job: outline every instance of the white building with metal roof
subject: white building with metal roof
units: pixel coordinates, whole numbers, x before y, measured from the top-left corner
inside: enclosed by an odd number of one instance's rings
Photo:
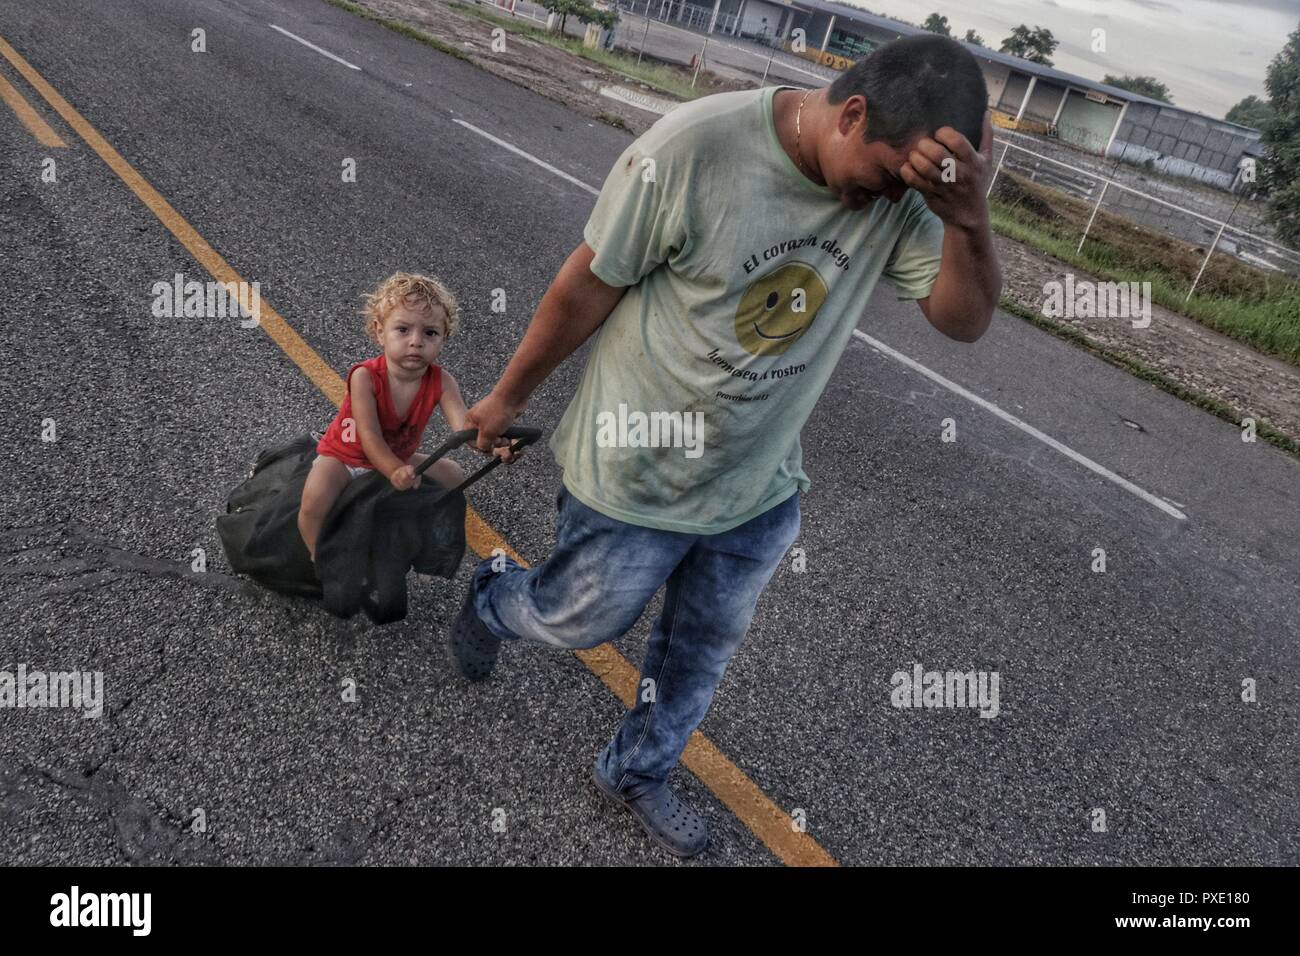
[[[978,58],[985,74],[991,108],[998,125],[1056,137],[1079,148],[1226,189],[1236,186],[1245,157],[1259,154],[1260,131],[1192,111],[988,48],[961,42]],[[687,19],[700,25],[702,32],[748,38],[787,50],[834,69],[843,70],[876,47],[892,39],[924,32],[921,28],[846,5],[815,0],[715,0],[711,8],[702,2],[686,6],[694,15]],[[664,0],[664,8],[678,7],[669,0]]]

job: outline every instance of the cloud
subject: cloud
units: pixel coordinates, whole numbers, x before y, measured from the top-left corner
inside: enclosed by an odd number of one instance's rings
[[[1295,15],[1300,14],[1295,0],[1217,0],[1221,5],[1230,6],[1237,6],[1256,7],[1261,9]]]
[[[978,5],[962,0],[934,0],[923,8],[913,0],[852,0],[878,12],[913,17],[917,9],[935,10],[948,16],[957,36],[974,26],[994,50],[1016,23],[1047,26],[1061,43],[1053,57],[1060,69],[1098,82],[1105,73],[1154,75],[1169,86],[1179,106],[1218,116],[1247,94],[1262,95],[1265,68],[1300,21],[1300,0],[1051,0],[984,0]],[[1090,32],[1101,25],[1105,27],[1107,50],[1094,52],[1089,45]]]

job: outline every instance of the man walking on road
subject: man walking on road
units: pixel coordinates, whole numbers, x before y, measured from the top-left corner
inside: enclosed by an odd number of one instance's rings
[[[1001,286],[986,203],[992,141],[983,76],[972,54],[948,38],[924,35],[887,43],[822,89],[769,88],[712,95],[674,109],[628,147],[610,172],[578,245],[545,294],[525,335],[494,390],[468,412],[482,451],[493,447],[549,373],[599,328],[579,387],[549,442],[563,471],[554,551],[533,569],[480,563],[448,644],[459,671],[473,681],[489,676],[502,641],[526,639],[570,649],[591,647],[625,634],[665,582],[665,602],[650,636],[636,703],[596,761],[592,780],[606,795],[630,809],[657,843],[674,854],[692,857],[708,843],[705,823],[666,782],[750,625],[758,597],[800,530],[799,495],[811,485],[801,466],[800,434],[881,275],[946,337],[973,342],[988,328]]]

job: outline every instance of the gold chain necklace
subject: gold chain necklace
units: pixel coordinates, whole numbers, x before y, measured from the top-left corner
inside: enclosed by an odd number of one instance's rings
[[[812,90],[808,90],[801,99],[801,101],[796,116],[796,158],[800,167],[807,171],[811,177],[811,170],[808,170],[802,159],[800,148],[801,136],[801,118],[802,110],[806,101]]]

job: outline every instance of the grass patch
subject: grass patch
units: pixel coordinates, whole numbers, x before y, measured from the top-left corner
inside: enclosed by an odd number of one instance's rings
[[[551,33],[543,28],[506,16],[502,16],[473,6],[450,1],[449,6],[458,11],[502,27],[510,32],[517,33],[566,51],[650,86],[679,100],[693,100],[714,91],[704,86],[692,87],[677,68],[645,62],[638,64],[636,58],[620,52],[588,48],[578,39]]]
[[[1076,328],[1050,319],[1004,296],[1000,303],[1000,308],[1021,318],[1033,325],[1082,348],[1112,365],[1121,369],[1179,399],[1202,409],[1240,428],[1244,415],[1231,406],[1211,396],[1176,381],[1157,370],[1123,353],[1096,342]],[[1300,442],[1275,428],[1265,420],[1256,418],[1256,436],[1300,459]]]
[[[1185,296],[1204,256],[1204,250],[1104,212],[1100,215],[1081,252],[1076,251],[1090,205],[1051,192],[1003,171],[989,205],[994,230],[1104,280],[1150,282],[1153,301],[1221,333],[1300,367],[1300,282],[1248,267],[1226,253],[1217,253],[1207,267],[1197,294],[1187,301]]]
[[[395,32],[424,44],[446,54],[468,62],[470,58],[461,50],[453,46],[414,28],[403,22],[382,16],[347,0],[324,0],[329,4],[367,20],[378,23]]]
[[[609,125],[623,130],[629,133],[635,133],[621,117],[607,113],[600,113],[597,118],[601,121]]]

